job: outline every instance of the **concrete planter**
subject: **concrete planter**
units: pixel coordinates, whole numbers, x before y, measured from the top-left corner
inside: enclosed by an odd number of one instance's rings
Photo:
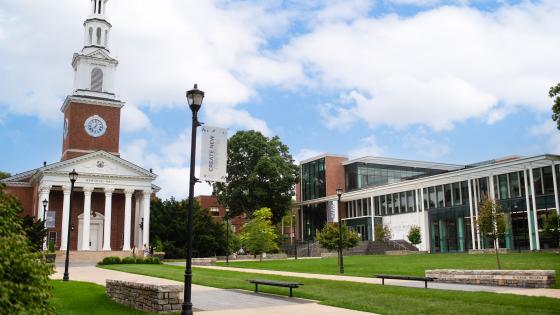
[[[467,284],[481,285],[519,287],[532,288],[550,288],[555,286],[556,282],[556,274],[554,270],[464,270],[442,269],[426,270],[426,277],[434,278],[435,282]]]

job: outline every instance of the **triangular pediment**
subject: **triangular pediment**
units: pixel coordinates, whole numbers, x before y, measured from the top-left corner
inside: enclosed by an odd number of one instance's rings
[[[43,170],[44,173],[62,173],[67,174],[75,169],[78,174],[101,176],[121,177],[134,178],[149,178],[154,179],[158,176],[149,171],[121,158],[103,151],[99,151],[79,157],[53,164]]]
[[[102,49],[99,49],[97,50],[87,54],[85,54],[85,56],[93,58],[111,60],[116,60],[110,56],[106,51]]]

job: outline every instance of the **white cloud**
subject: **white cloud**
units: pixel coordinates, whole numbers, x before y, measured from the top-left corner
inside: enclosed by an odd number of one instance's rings
[[[518,5],[504,6],[493,12],[484,12],[468,7],[443,7],[427,10],[407,18],[390,15],[378,18],[359,18],[347,23],[330,23],[317,25],[311,32],[293,39],[281,52],[290,58],[302,62],[309,77],[324,90],[349,91],[355,103],[350,105],[330,105],[322,114],[327,126],[331,128],[336,125],[337,118],[345,122],[363,120],[372,126],[385,125],[398,128],[419,124],[426,125],[435,130],[450,130],[456,123],[475,118],[492,123],[503,118],[516,107],[523,106],[539,111],[549,110],[549,104],[546,95],[549,86],[555,83],[560,72],[560,61],[554,52],[560,51],[560,44],[555,30],[560,28],[560,1],[544,0],[536,3],[524,2]]]
[[[150,129],[151,125],[150,119],[148,117],[145,113],[135,106],[128,103],[122,110],[122,125],[121,123],[122,129],[126,132],[135,132],[143,130]]]
[[[190,168],[184,168],[170,167],[168,168],[157,169],[153,171],[158,175],[158,177],[155,184],[163,188],[158,194],[159,198],[166,199],[173,197],[177,199],[184,199],[188,198],[189,178],[190,172]],[[195,196],[202,195],[212,195],[212,187],[205,182],[195,184]],[[200,171],[197,167],[195,174],[196,174]]]
[[[323,154],[324,152],[317,151],[312,149],[309,149],[305,148],[307,149],[302,149],[296,154],[294,156],[295,163],[299,163],[304,160]]]
[[[537,150],[544,151],[551,154],[560,154],[560,130],[558,130],[555,122],[550,119],[544,121],[537,125],[533,126],[529,129],[530,134],[541,139],[545,138],[546,140],[542,142],[538,143],[538,147]]]
[[[371,136],[360,139],[359,146],[349,152],[349,158],[352,159],[368,156],[381,156],[384,150],[378,145],[376,136]]]
[[[437,141],[430,138],[428,132],[424,128],[419,128],[418,130],[409,133],[403,136],[403,147],[411,149],[414,151],[414,155],[431,159],[438,159],[446,155],[450,152],[450,146],[447,140]]]

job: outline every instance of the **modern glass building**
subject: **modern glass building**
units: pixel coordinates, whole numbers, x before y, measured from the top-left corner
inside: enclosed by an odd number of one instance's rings
[[[504,209],[506,220],[506,237],[497,245],[502,248],[539,250],[558,246],[557,242],[545,235],[543,229],[545,217],[558,209],[558,184],[560,155],[543,155],[527,158],[512,157],[469,165],[457,165],[372,157],[340,162],[339,168],[343,170],[345,192],[342,196],[343,206],[342,220],[361,235],[363,240],[374,240],[376,229],[382,224],[389,225],[394,240],[405,239],[412,225],[420,226],[422,234],[421,249],[433,252],[462,252],[471,249],[492,248],[493,244],[480,235],[475,225],[481,199],[485,196],[499,202]],[[325,223],[336,219],[331,214],[336,207],[336,194],[325,193],[313,195],[303,193],[304,183],[318,183],[325,186],[332,180],[324,169],[313,174],[320,174],[320,180],[311,178],[312,173],[303,169],[319,164],[328,156],[316,160],[312,159],[302,163],[302,179],[301,190],[306,199],[299,202],[301,238],[313,239],[317,229],[323,228]]]

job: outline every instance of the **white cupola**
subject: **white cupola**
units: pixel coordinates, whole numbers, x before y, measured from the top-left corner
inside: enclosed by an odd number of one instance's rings
[[[74,69],[75,76],[74,81],[74,95],[79,96],[89,96],[108,99],[116,99],[114,88],[114,76],[118,61],[110,55],[109,46],[109,36],[112,25],[107,21],[106,12],[107,4],[108,0],[91,0],[90,13],[84,23],[84,45],[81,52],[74,54],[72,65]]]

